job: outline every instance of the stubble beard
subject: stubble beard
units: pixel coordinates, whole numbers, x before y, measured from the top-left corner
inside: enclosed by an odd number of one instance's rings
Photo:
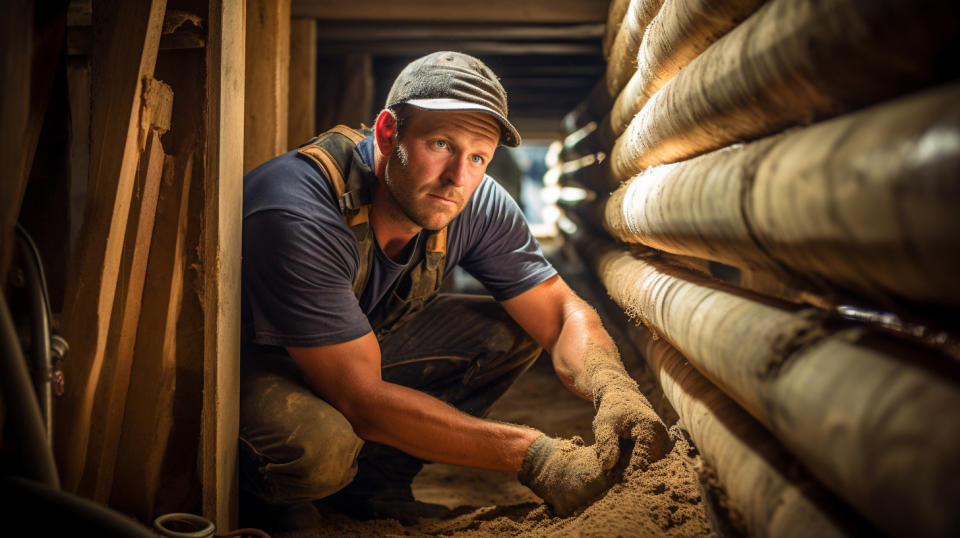
[[[418,208],[415,194],[403,185],[405,179],[410,176],[409,163],[409,158],[406,150],[402,143],[398,143],[390,155],[387,161],[384,174],[384,182],[387,191],[394,203],[394,207],[399,211],[399,215],[419,227],[428,230],[433,231],[443,228],[449,221],[445,222],[439,226],[430,225],[427,219],[434,214]]]

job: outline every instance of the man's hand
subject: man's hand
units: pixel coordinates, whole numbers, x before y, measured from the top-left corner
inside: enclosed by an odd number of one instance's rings
[[[629,438],[635,440],[635,451],[639,452],[646,466],[663,457],[669,447],[669,437],[665,427],[646,399],[639,391],[637,384],[624,369],[616,351],[597,345],[589,345],[584,363],[590,383],[597,412],[593,422],[593,429],[596,441],[595,445],[601,468],[605,470],[612,469],[619,459],[620,438]]]
[[[582,440],[578,438],[571,440],[555,439],[542,434],[528,449],[518,476],[519,480],[552,507],[555,515],[564,517],[570,515],[579,508],[588,505],[600,497],[614,482],[613,474],[601,468],[596,451],[591,447],[585,447]]]

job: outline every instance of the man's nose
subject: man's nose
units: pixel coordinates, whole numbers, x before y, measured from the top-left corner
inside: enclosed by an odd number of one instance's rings
[[[467,178],[469,171],[469,157],[465,156],[455,155],[448,163],[447,168],[445,171],[446,181],[452,185],[458,187],[463,186]]]

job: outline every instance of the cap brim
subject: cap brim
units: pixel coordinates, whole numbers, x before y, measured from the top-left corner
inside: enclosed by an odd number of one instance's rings
[[[425,110],[444,111],[478,111],[486,113],[494,117],[501,126],[501,138],[500,143],[506,146],[512,147],[516,147],[520,144],[521,138],[517,130],[504,116],[493,109],[480,104],[463,101],[451,98],[429,98],[427,99],[411,99],[404,102],[405,103]]]

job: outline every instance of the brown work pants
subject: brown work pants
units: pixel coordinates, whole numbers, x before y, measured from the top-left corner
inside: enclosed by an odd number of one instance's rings
[[[364,441],[356,436],[346,417],[310,390],[293,360],[279,347],[273,352],[245,353],[242,365],[239,456],[242,489],[269,503],[290,503],[320,499],[342,489],[354,479],[359,465],[385,465],[398,480],[411,480],[423,462],[384,445]],[[410,319],[386,328],[375,328],[381,348],[381,368],[383,380],[418,389],[475,416],[484,416],[492,405],[537,358],[541,349],[492,297],[440,293],[428,301],[424,309]]]

